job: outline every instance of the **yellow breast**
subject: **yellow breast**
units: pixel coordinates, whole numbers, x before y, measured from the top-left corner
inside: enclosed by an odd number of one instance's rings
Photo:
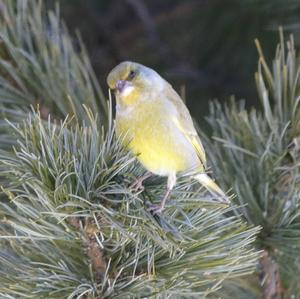
[[[172,173],[188,169],[194,167],[199,161],[193,148],[185,138],[180,131],[175,128],[170,116],[170,111],[171,107],[168,107],[164,101],[152,100],[136,104],[134,107],[129,106],[121,111],[117,111],[116,120],[116,131],[118,136],[127,136],[124,140],[128,147],[137,157],[147,170],[159,175],[168,175]]]

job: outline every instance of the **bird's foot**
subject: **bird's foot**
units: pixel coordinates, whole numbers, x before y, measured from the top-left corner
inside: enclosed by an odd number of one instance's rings
[[[137,179],[131,184],[129,188],[130,190],[135,192],[139,191],[143,191],[144,190],[143,181],[145,181],[141,178]]]
[[[151,175],[152,177],[152,173],[151,172],[147,172],[147,173],[139,178],[138,178],[131,184],[129,188],[131,188],[129,189],[135,192],[139,191],[143,191],[144,190],[143,181],[150,177]]]
[[[167,191],[161,201],[159,205],[155,205],[151,204],[147,210],[153,214],[155,215],[156,214],[161,214],[165,207],[166,201],[169,196],[169,195],[171,191],[170,187],[169,189],[168,187]]]
[[[163,207],[160,203],[159,205],[152,204],[147,208],[147,212],[148,211],[155,215],[157,214],[161,214],[164,209],[164,205]]]

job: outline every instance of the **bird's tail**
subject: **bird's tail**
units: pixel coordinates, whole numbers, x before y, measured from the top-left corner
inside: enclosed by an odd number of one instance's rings
[[[230,201],[228,197],[220,187],[205,173],[200,173],[196,175],[195,174],[194,178],[209,191],[214,194],[215,194],[219,197],[222,202],[226,203],[230,203]]]

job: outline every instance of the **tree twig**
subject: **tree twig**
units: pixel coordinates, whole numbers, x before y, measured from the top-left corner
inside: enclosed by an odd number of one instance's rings
[[[261,277],[261,284],[263,291],[263,298],[266,299],[282,299],[282,291],[280,277],[279,272],[279,268],[277,264],[268,253],[269,252],[265,251],[260,261],[260,264],[262,268]]]

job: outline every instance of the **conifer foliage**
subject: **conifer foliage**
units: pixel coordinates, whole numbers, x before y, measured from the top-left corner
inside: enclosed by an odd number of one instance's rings
[[[269,68],[258,40],[256,43],[259,54],[258,70],[255,76],[258,94],[261,101],[262,112],[255,110],[247,111],[243,102],[232,102],[224,107],[217,103],[211,104],[211,111],[208,121],[214,136],[214,140],[206,138],[206,147],[212,165],[218,176],[219,181],[225,189],[231,187],[236,195],[235,201],[241,206],[240,210],[247,222],[256,225],[260,225],[262,229],[256,242],[258,248],[264,251],[258,272],[262,289],[252,279],[241,281],[239,287],[244,286],[247,290],[243,298],[276,298],[300,298],[299,282],[300,272],[299,263],[300,241],[300,170],[299,165],[300,107],[299,103],[300,95],[299,81],[300,67],[296,54],[293,36],[285,43],[282,30],[280,30],[280,43],[277,48],[275,58]],[[248,281],[252,285],[248,289]]]
[[[235,189],[239,206],[226,206],[214,202],[209,194],[197,186],[186,176],[181,176],[163,215],[153,215],[146,210],[148,202],[158,202],[164,192],[166,181],[160,178],[149,179],[144,191],[137,192],[129,188],[130,183],[144,171],[130,154],[121,149],[114,135],[111,100],[106,100],[97,82],[82,44],[71,40],[57,13],[45,12],[41,1],[31,0],[1,1],[0,2],[0,98],[1,120],[0,185],[0,297],[5,298],[201,298],[212,296],[215,292],[228,291],[228,287],[254,271],[259,257],[254,241],[260,230],[258,224],[264,227],[256,243],[258,248],[267,249],[270,254],[277,250],[279,259],[292,261],[300,245],[297,240],[298,202],[297,192],[298,114],[297,86],[298,76],[294,51],[291,43],[286,66],[282,46],[278,51],[274,78],[266,66],[265,60],[261,58],[257,80],[264,107],[264,115],[256,112],[250,114],[234,105],[223,113],[218,104],[212,111],[210,122],[219,141],[210,144],[211,163],[224,187]],[[272,111],[269,101],[267,88],[273,91],[277,105]],[[291,247],[285,247],[286,240],[290,241]]]

